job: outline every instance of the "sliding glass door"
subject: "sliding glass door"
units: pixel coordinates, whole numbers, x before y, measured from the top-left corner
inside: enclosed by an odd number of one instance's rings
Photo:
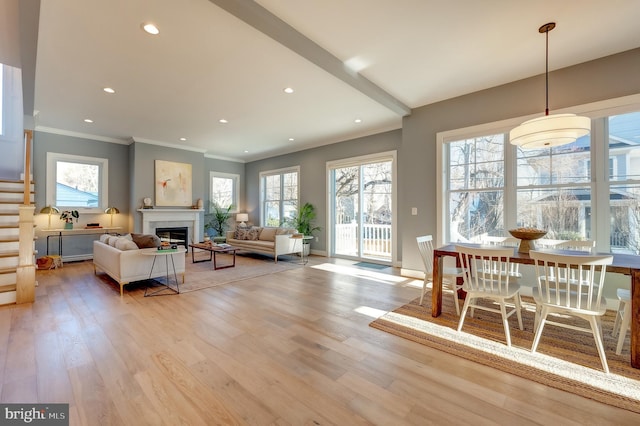
[[[395,188],[394,182],[395,168],[394,153],[379,156],[334,162],[329,165],[329,182],[331,190],[330,204],[331,210],[331,252],[332,256],[379,261],[384,263],[393,261]]]

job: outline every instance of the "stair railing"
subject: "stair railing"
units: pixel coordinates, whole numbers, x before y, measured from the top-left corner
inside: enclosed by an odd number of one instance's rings
[[[25,130],[24,135],[25,150],[24,187],[24,192],[23,203],[19,208],[19,253],[18,266],[16,272],[16,304],[25,303],[31,303],[35,301],[35,283],[34,244],[34,215],[35,207],[31,202],[31,152],[33,132],[30,130]]]

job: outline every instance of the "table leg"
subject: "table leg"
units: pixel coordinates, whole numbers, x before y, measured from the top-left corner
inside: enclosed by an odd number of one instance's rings
[[[434,258],[432,276],[432,317],[436,317],[440,315],[442,310],[442,276],[441,272],[444,268],[444,257],[438,255],[434,253]]]
[[[631,270],[631,307],[630,341],[631,363],[632,367],[636,368],[640,368],[640,270]]]
[[[230,264],[218,267],[217,265],[216,256],[217,252],[213,250],[213,264],[214,270],[223,269],[228,268],[235,267],[236,257],[236,250],[232,250],[230,251],[220,252],[223,253],[228,254],[232,254],[233,256],[233,260],[232,264]]]
[[[148,292],[149,286],[145,289],[144,297],[159,295],[178,294],[180,293],[179,288],[179,282],[177,278],[177,274],[175,269],[175,265],[172,254],[164,255],[165,259],[165,266],[166,270],[165,279],[166,281],[163,285],[164,287],[150,293]],[[170,256],[172,265],[174,278],[176,283],[176,289],[173,289],[169,284],[169,258]],[[153,270],[157,256],[154,256],[149,276],[150,281],[153,273]],[[170,290],[174,293],[168,293],[158,294],[161,292],[166,290]]]

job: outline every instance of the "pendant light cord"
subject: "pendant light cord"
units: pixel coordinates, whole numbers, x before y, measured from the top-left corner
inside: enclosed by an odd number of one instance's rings
[[[549,56],[548,52],[549,50],[548,43],[549,45],[548,39],[549,29],[546,29],[545,33],[546,37],[546,67],[545,76],[546,98],[546,102],[545,115],[548,116],[549,114],[549,94],[548,96],[549,90]]]

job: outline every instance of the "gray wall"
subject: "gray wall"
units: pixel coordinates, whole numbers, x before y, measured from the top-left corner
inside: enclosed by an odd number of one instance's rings
[[[34,178],[36,182],[36,202],[38,211],[44,204],[45,158],[48,151],[110,158],[110,204],[118,206],[122,212],[131,214],[131,229],[140,229],[141,220],[135,210],[140,207],[145,196],[154,197],[154,159],[191,163],[193,167],[193,199],[202,198],[208,205],[209,191],[208,175],[211,170],[241,174],[241,209],[248,212],[252,222],[258,222],[259,210],[259,172],[294,166],[301,166],[301,201],[314,203],[318,212],[317,224],[323,228],[313,250],[326,251],[326,186],[325,165],[329,161],[392,150],[398,150],[398,199],[399,247],[403,268],[421,270],[422,266],[415,248],[415,237],[422,234],[436,234],[436,133],[444,131],[542,112],[544,108],[544,76],[538,76],[414,109],[411,115],[404,119],[402,129],[253,162],[246,165],[206,158],[200,153],[134,142],[130,147],[90,140],[36,132],[34,139]],[[640,93],[640,48],[550,73],[550,107],[552,112],[557,109]],[[418,207],[418,216],[411,216],[411,207]]]
[[[35,132],[34,137],[33,162],[35,189],[36,214],[46,204],[46,154],[50,152],[107,158],[109,162],[109,205],[117,207],[121,213],[114,221],[115,225],[124,227],[122,232],[140,232],[142,228],[142,218],[137,209],[141,208],[143,198],[148,197],[155,201],[155,159],[187,163],[192,164],[192,191],[194,204],[200,197],[208,207],[210,189],[209,178],[209,171],[214,171],[239,174],[241,178],[240,197],[244,200],[244,164],[204,157],[202,153],[135,142],[129,145],[124,145],[74,137],[41,132]],[[95,237],[64,238],[64,257],[91,253],[91,242]],[[108,225],[109,217],[105,215],[93,215],[85,214],[80,217],[79,227],[89,222],[99,222],[104,225]],[[46,253],[46,237],[36,241],[36,248],[40,256]],[[37,216],[35,222],[43,228],[47,226],[48,218]],[[57,253],[57,238],[50,238],[50,248],[52,253]],[[57,216],[52,218],[52,227],[58,227],[61,223]]]
[[[205,159],[202,153],[142,143],[136,141],[130,149],[132,165],[132,170],[130,208],[132,215],[133,224],[132,228],[134,232],[142,232],[142,214],[136,210],[142,208],[144,197],[150,197],[155,206],[155,160],[162,160],[183,163],[190,163],[192,167],[192,201],[194,205],[199,197],[205,200]]]
[[[206,192],[203,197],[205,209],[209,213],[211,188],[210,189],[209,172],[212,171],[240,175],[240,179],[238,191],[239,203],[239,211],[244,212],[246,211],[246,196],[245,173],[245,163],[235,162],[205,157],[205,174],[203,178],[205,182],[205,188]]]
[[[402,147],[399,156],[399,218],[403,255],[402,260],[403,268],[422,270],[422,265],[419,255],[415,249],[415,237],[424,234],[436,234],[436,198],[438,189],[436,185],[436,133],[538,113],[543,114],[545,105],[544,76],[538,76],[422,107],[413,110],[411,115],[403,120]],[[636,49],[554,72],[550,76],[549,105],[552,113],[556,109],[640,93],[640,49]],[[410,207],[418,207],[418,216],[411,216]]]
[[[302,204],[309,202],[315,206],[317,214],[316,225],[323,229],[317,233],[318,242],[312,242],[312,249],[321,252],[326,252],[327,205],[326,164],[329,161],[400,149],[401,143],[401,129],[329,145],[249,163],[246,164],[245,174],[246,190],[246,207],[251,222],[258,224],[260,212],[259,176],[261,172],[296,166],[300,166],[300,200]]]
[[[40,132],[34,132],[33,145],[33,171],[35,186],[36,224],[42,227],[48,227],[48,220],[37,216],[40,209],[46,205],[46,157],[48,152],[105,158],[109,161],[108,181],[109,189],[108,199],[109,205],[117,207],[123,216],[130,213],[128,200],[130,187],[129,163],[128,146],[69,136]],[[91,249],[86,244],[90,238],[65,238],[64,256],[91,253]],[[109,220],[106,214],[81,214],[79,221],[79,227],[91,222],[97,222],[108,225],[105,221]],[[46,238],[39,238],[36,242],[36,248],[40,256],[46,254]],[[52,218],[52,227],[61,227],[62,223],[57,216]],[[124,219],[118,217],[117,219],[125,223]],[[58,243],[52,240],[52,244]]]

